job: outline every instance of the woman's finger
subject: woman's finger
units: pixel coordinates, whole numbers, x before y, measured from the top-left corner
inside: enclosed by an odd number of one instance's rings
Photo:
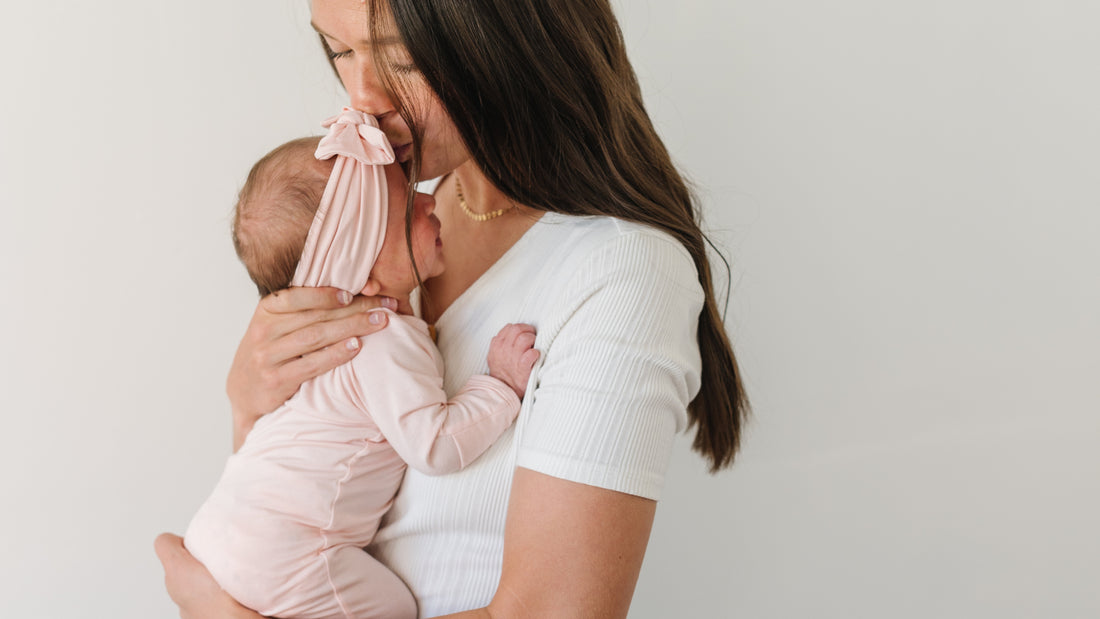
[[[317,309],[335,309],[349,305],[352,301],[354,295],[346,291],[331,287],[295,287],[271,293],[261,299],[260,305],[265,311],[278,314],[299,312],[304,310]]]
[[[342,358],[349,359],[357,353],[357,349],[347,347],[358,343],[358,337],[367,336],[380,330],[386,326],[388,317],[385,312],[374,310],[370,311],[357,311],[341,317],[306,324],[276,340],[270,342],[268,346],[255,351],[263,358],[256,359],[257,366],[278,367],[296,362],[301,358],[313,355],[334,347],[338,349],[325,351],[324,358],[335,358],[341,356],[340,352],[346,353]]]
[[[349,304],[339,307],[305,307],[292,312],[274,312],[268,310],[265,301],[268,297],[261,301],[252,320],[258,323],[257,329],[248,331],[262,341],[274,341],[312,325],[344,319],[367,314],[381,308],[396,310],[397,304],[395,300],[389,297],[365,296],[355,296]],[[323,339],[323,345],[329,345],[339,339],[350,337],[353,333],[337,333],[337,338]],[[305,291],[314,289],[300,288],[283,291],[289,298],[291,291]],[[369,329],[353,335],[367,335],[375,330]]]
[[[316,350],[308,354],[291,359],[279,366],[275,380],[281,384],[300,384],[349,361],[358,353],[361,344],[358,336],[353,336]],[[374,312],[384,320],[378,324],[370,324],[374,332],[385,327],[386,315],[382,312]]]
[[[345,363],[359,353],[360,338],[386,327],[388,317],[384,311],[374,311],[369,313],[356,313],[341,319],[314,324],[261,346],[242,341],[233,362],[226,383],[226,390],[232,404],[237,425],[249,428],[256,418],[272,411],[280,404],[290,398],[303,382]]]
[[[234,413],[234,426],[246,432],[259,417],[274,410],[277,406],[293,395],[303,381],[341,364],[357,354],[358,337],[371,334],[385,327],[387,322],[385,312],[372,311],[379,307],[396,308],[396,300],[384,297],[355,297],[349,305],[334,309],[307,309],[291,313],[273,313],[268,310],[269,303],[275,303],[272,295],[261,301],[236,351],[226,383],[226,388]],[[288,299],[308,298],[312,289],[297,288],[281,291],[279,296]],[[298,361],[320,352],[325,351],[302,365]],[[299,304],[295,301],[283,301],[289,306]]]

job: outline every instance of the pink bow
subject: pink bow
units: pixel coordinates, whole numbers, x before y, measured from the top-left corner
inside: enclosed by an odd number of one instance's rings
[[[351,108],[345,107],[340,114],[326,119],[321,125],[330,131],[320,142],[315,154],[317,159],[327,159],[337,155],[349,157],[367,165],[379,165],[393,163],[395,157],[390,143],[378,126],[377,120],[372,116]]]
[[[323,126],[330,130],[320,142],[315,154],[318,159],[337,158],[310,229],[292,282],[294,286],[332,286],[357,294],[365,287],[384,241],[388,217],[388,191],[384,166],[395,160],[391,145],[373,116],[345,107],[340,114],[324,121]]]

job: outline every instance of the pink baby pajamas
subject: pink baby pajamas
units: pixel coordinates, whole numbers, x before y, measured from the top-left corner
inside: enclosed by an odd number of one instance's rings
[[[264,615],[287,619],[416,618],[417,604],[403,582],[361,548],[370,543],[401,482],[407,464],[431,476],[455,472],[473,461],[508,428],[518,413],[520,400],[506,383],[477,374],[449,401],[443,389],[443,362],[423,320],[390,312],[388,327],[361,340],[362,350],[352,361],[303,384],[297,394],[274,412],[259,419],[240,450],[229,458],[220,482],[194,517],[185,536],[186,548],[208,568],[219,584],[238,601]],[[326,124],[331,130],[318,149],[318,158],[338,157],[295,276],[295,285],[332,286],[355,292],[362,289],[384,238],[387,194],[381,164],[393,161],[392,151],[372,117],[348,109]]]

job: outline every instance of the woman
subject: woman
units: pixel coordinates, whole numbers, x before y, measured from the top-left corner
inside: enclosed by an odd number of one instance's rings
[[[512,321],[536,324],[544,360],[516,427],[467,470],[439,479],[410,474],[371,551],[407,582],[420,604],[421,616],[488,617],[625,617],[643,558],[674,433],[694,424],[696,448],[716,471],[732,463],[746,409],[737,369],[715,302],[705,248],[689,194],[646,114],[616,21],[606,0],[483,0],[458,4],[439,0],[313,0],[313,22],[354,107],[377,116],[411,179],[445,177],[436,189],[436,215],[443,221],[445,274],[426,283],[424,317],[437,325],[449,386],[460,383],[484,360],[484,331]],[[381,302],[328,289],[291,289],[262,300],[230,370],[229,386],[237,445],[258,418],[285,400],[303,381],[354,356],[353,338],[382,327],[367,324],[364,311]],[[157,541],[170,592],[185,617],[257,616],[226,597],[172,535]]]

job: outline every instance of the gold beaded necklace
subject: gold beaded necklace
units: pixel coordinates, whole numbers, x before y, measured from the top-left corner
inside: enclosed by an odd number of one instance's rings
[[[461,183],[456,173],[455,177],[457,198],[460,206],[465,215],[476,222],[484,222],[498,217],[516,208],[516,204],[512,202],[511,206],[486,213],[475,213],[469,207],[465,199],[462,189]]]

